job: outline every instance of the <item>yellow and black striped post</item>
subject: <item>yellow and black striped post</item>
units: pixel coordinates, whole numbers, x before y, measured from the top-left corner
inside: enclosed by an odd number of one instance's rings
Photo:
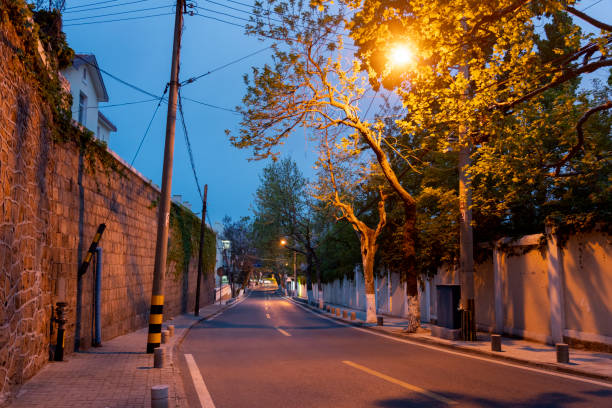
[[[147,347],[147,353],[153,353],[155,348],[159,347],[161,343],[161,335],[163,316],[163,309],[164,295],[153,295],[151,302]]]
[[[82,264],[79,266],[78,276],[81,276],[85,274],[98,245],[99,242],[106,227],[107,226],[103,223],[99,225],[99,226],[93,239],[89,249]]]

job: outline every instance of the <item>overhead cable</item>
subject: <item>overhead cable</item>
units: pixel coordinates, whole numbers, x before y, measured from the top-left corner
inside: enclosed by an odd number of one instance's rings
[[[64,20],[64,22],[70,22],[97,18],[128,14],[132,13],[136,13],[146,11],[155,10],[173,7],[168,5],[163,5],[165,6],[160,6],[141,9],[132,10],[112,13],[102,14],[90,16],[74,18],[70,19]]]
[[[164,13],[134,17],[125,18],[117,19],[106,20],[87,22],[67,24],[64,25],[64,27],[75,26],[89,25],[94,24],[107,23],[124,21],[135,20],[145,19],[153,17],[172,15],[176,13],[172,12],[170,13]]]
[[[229,66],[239,62],[262,52],[271,48],[273,46],[269,46],[264,48],[229,62],[225,64],[210,70],[205,73],[188,79],[181,82],[181,85],[184,85],[192,83],[201,78],[223,69]]]
[[[88,8],[80,10],[65,11],[61,14],[78,13],[103,9],[116,7],[133,4],[145,2],[150,0],[135,0],[137,1],[126,2],[117,4],[98,7]],[[103,3],[99,3],[97,4],[101,4]]]

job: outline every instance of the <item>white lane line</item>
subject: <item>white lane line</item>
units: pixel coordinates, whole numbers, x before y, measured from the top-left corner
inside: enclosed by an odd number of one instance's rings
[[[612,384],[605,382],[573,375],[525,366],[482,356],[475,355],[426,344],[411,340],[398,338],[347,324],[317,313],[301,305],[296,303],[291,299],[287,298],[292,304],[306,311],[311,313],[320,318],[328,320],[339,325],[345,326],[368,334],[381,337],[398,342],[409,344],[416,346],[463,357],[484,361],[491,363],[543,374],[596,385],[612,389]]]
[[[268,314],[266,314],[266,318],[270,319],[270,315]]]
[[[209,321],[213,320],[224,312],[240,304],[247,299],[250,295],[251,294],[248,294],[241,299],[235,302],[231,305],[220,311],[216,313],[210,317],[205,319],[205,321]]]
[[[281,333],[286,336],[291,336],[291,334],[286,331],[282,329],[277,327],[276,329]]]
[[[344,360],[343,363],[357,369],[392,383],[400,386],[411,391],[417,392],[436,400],[449,405],[456,405],[457,402],[440,395],[427,390],[417,386],[413,385],[392,377],[353,362]]]
[[[185,359],[197,394],[202,408],[215,408],[214,404],[195,361],[192,354],[185,354]]]

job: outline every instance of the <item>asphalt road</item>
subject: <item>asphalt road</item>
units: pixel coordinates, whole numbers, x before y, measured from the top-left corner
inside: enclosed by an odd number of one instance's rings
[[[401,342],[363,332],[316,315],[270,291],[254,291],[247,299],[217,316],[194,327],[178,350],[183,380],[191,407],[441,407],[449,405],[474,407],[612,407],[612,387],[542,371],[506,365],[499,362]]]

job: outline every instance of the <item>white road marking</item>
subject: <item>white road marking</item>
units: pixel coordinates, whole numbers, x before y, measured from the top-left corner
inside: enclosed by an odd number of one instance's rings
[[[268,314],[266,314],[266,318],[270,319],[270,315]]]
[[[286,331],[282,329],[277,327],[276,329],[281,333],[286,336],[291,336],[291,334]]]
[[[231,309],[231,308],[235,307],[247,299],[250,295],[251,294],[248,294],[241,299],[233,303],[233,304],[226,308],[216,313],[210,317],[205,319],[205,321],[209,321],[213,320],[227,310]]]
[[[436,400],[449,405],[453,405],[457,404],[457,402],[435,393],[414,385],[405,382],[369,368],[355,363],[350,361],[343,361],[343,363],[357,369],[392,383],[400,386],[411,391],[417,392]]]
[[[590,379],[573,375],[535,368],[507,362],[481,356],[455,351],[441,347],[421,343],[413,340],[403,339],[354,326],[328,317],[317,313],[301,305],[296,303],[291,299],[287,298],[292,304],[323,319],[331,321],[339,325],[345,326],[368,334],[381,337],[398,342],[405,343],[446,353],[483,361],[529,371],[536,372],[541,374],[555,376],[571,380],[588,383],[612,389],[612,384],[607,382]]]
[[[195,361],[192,354],[185,354],[185,359],[197,394],[202,408],[215,408],[214,404]]]

